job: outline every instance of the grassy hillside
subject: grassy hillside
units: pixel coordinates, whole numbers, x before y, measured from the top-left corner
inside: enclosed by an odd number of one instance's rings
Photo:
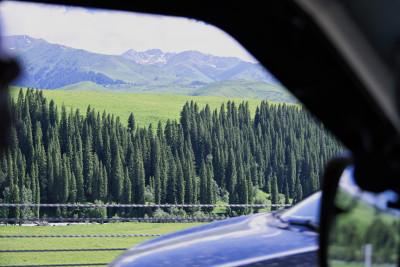
[[[111,92],[113,91],[109,89],[90,81],[83,81],[85,82],[80,82],[75,84],[67,85],[63,87],[59,88],[59,90],[72,91],[84,91],[103,92]]]
[[[202,224],[203,223],[111,223],[113,224],[79,225],[59,226],[55,227],[43,226],[30,227],[12,226],[0,226],[0,235],[66,235],[131,234],[165,234],[192,227]],[[74,249],[81,248],[128,248],[132,246],[148,240],[155,237],[109,237],[105,238],[91,237],[89,238],[0,238],[0,247],[9,250],[40,249]],[[15,265],[31,265],[54,264],[108,263],[124,251],[101,251],[97,252],[72,252],[42,253],[8,253],[2,253],[0,257],[0,266]]]
[[[53,99],[59,108],[64,103],[68,110],[78,108],[81,110],[81,114],[85,114],[89,104],[98,111],[102,112],[104,110],[121,118],[122,123],[126,125],[130,113],[133,112],[137,123],[142,126],[148,126],[151,122],[155,128],[160,119],[164,124],[169,119],[179,119],[182,108],[185,103],[192,100],[196,102],[201,109],[208,103],[212,109],[219,108],[221,104],[231,100],[238,104],[244,101],[248,101],[252,114],[254,114],[256,107],[260,104],[261,100],[250,100],[230,98],[197,96],[173,95],[141,94],[118,93],[102,92],[51,90],[43,90],[44,96],[49,99]],[[19,87],[11,87],[11,95],[15,97],[18,95]]]
[[[165,85],[141,86],[130,84],[118,84],[105,86],[101,86],[89,81],[69,85],[56,89],[60,90],[91,91],[102,92],[134,93],[151,94],[160,94],[183,95],[204,96],[254,99],[266,100],[270,101],[290,103],[298,103],[298,100],[291,95],[285,88],[278,84],[272,84],[255,80],[224,80],[201,85],[185,85],[177,84]]]
[[[265,99],[269,101],[284,102],[294,103],[298,103],[298,100],[293,97],[289,92],[280,85],[276,84],[270,84],[263,82],[259,81],[243,80],[226,80],[211,83],[204,85],[196,90],[195,89],[195,94],[201,96],[208,96],[225,97],[227,96],[236,98],[240,98],[244,96],[249,99]]]

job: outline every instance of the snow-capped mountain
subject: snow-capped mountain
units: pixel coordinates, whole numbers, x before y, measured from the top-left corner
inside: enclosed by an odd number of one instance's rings
[[[41,39],[37,39],[30,37],[26,35],[17,35],[19,36],[8,37],[4,37],[2,42],[3,48],[13,54],[17,53],[17,54],[41,44],[48,44],[45,40]]]
[[[158,49],[153,49],[141,52],[131,49],[120,55],[135,62],[142,65],[154,65],[159,66],[177,77],[184,77],[205,83],[231,79],[237,80],[240,79],[249,79],[262,81],[270,83],[278,83],[260,64],[247,62],[234,57],[221,57],[202,53],[198,51],[186,51],[178,53],[166,53]]]
[[[3,38],[3,48],[16,56],[20,63],[23,71],[18,80],[14,82],[14,85],[39,88],[44,89],[56,89],[67,85],[86,81],[90,81],[103,86],[126,86],[130,84],[141,85],[167,85],[177,83],[181,80],[173,75],[156,66],[148,65],[140,65],[130,60],[118,55],[106,55],[73,48],[62,45],[49,43],[41,39],[36,39],[26,36],[7,36]]]
[[[130,49],[121,55],[121,56],[131,60],[141,65],[156,65],[160,66],[165,65],[169,57],[173,55],[173,53],[165,53],[159,49],[153,49],[142,52],[138,52],[133,49]]]

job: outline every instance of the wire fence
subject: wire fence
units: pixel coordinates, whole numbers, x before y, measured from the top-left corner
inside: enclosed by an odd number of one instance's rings
[[[292,206],[288,204],[53,204],[9,203],[0,203],[0,208],[14,208],[18,207],[45,208],[174,208],[216,208],[220,207],[231,208],[257,208],[276,207],[283,208]],[[0,222],[7,223],[16,223],[31,222],[43,225],[43,223],[60,222],[72,223],[73,222],[99,222],[103,223],[114,222],[154,222],[158,223],[167,222],[206,222],[217,221],[227,219],[227,217],[213,216],[215,217],[174,217],[152,218],[143,217],[137,218],[120,218],[116,217],[110,218],[100,218],[96,217],[92,218],[0,218]],[[89,235],[0,235],[0,239],[9,238],[99,238],[136,237],[159,237],[164,235],[162,234],[95,234]],[[123,251],[128,248],[98,248],[46,249],[25,249],[21,250],[17,249],[4,250],[0,250],[0,253],[49,253],[72,252],[92,252],[115,251]],[[37,266],[41,267],[66,266],[105,266],[109,263],[97,263],[63,264],[25,265],[0,265],[0,267],[30,267]]]
[[[0,203],[0,207],[61,207],[65,207],[74,208],[72,207],[80,208],[78,207],[87,208],[97,208],[101,207],[110,208],[169,208],[173,207],[182,208],[210,208],[218,207],[241,208],[249,207],[254,208],[277,207],[290,207],[292,204],[33,204],[29,203],[25,204],[7,203]]]

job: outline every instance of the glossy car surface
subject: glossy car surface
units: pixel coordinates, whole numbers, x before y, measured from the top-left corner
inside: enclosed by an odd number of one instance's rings
[[[263,213],[235,218],[196,227],[171,234],[140,244],[128,250],[114,261],[110,266],[219,266],[231,266],[273,263],[278,266],[317,266],[318,237],[317,233],[320,198],[322,193],[318,192],[289,209],[268,213]]]

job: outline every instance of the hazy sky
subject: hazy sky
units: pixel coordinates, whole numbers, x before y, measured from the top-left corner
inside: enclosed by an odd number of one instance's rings
[[[195,50],[219,56],[235,56],[247,61],[256,62],[254,58],[236,41],[220,29],[205,23],[191,19],[172,17],[148,15],[137,13],[80,8],[75,8],[38,4],[5,1],[0,4],[0,16],[3,36],[14,35],[28,35],[35,38],[42,38],[51,43],[57,43],[72,47],[105,54],[121,54],[129,49],[134,49],[139,52],[154,48],[158,48],[166,52],[179,52],[187,50]]]

